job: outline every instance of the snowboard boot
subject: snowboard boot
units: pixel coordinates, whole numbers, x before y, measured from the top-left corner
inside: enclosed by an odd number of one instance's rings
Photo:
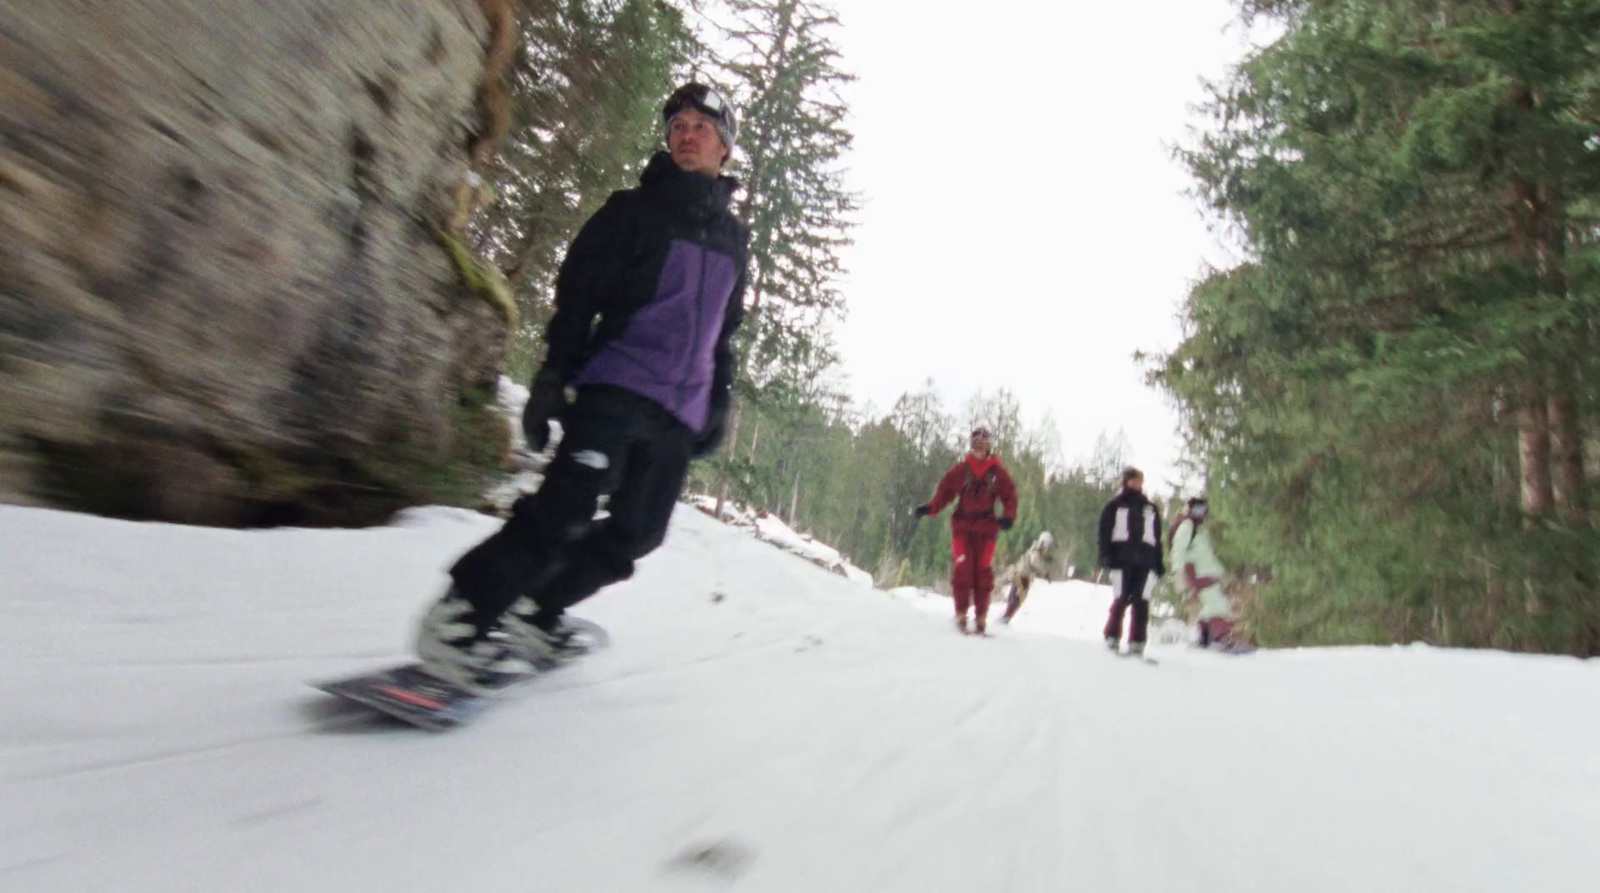
[[[480,629],[474,617],[474,607],[453,584],[442,597],[430,607],[419,623],[415,647],[418,658],[426,673],[475,694],[487,694],[530,675],[535,669],[529,662],[520,659],[504,637]]]
[[[955,626],[959,633],[965,635],[969,634],[968,622],[967,617],[964,615],[958,615],[955,619]]]
[[[503,619],[502,626],[512,647],[520,657],[537,667],[546,667],[582,656],[590,650],[592,643],[564,622],[559,612],[552,614],[542,611],[532,599],[525,596],[516,601]]]
[[[1130,642],[1125,655],[1129,657],[1138,658],[1142,658],[1144,653],[1145,643],[1141,642]]]
[[[1119,641],[1116,637],[1107,636],[1104,640],[1107,649],[1114,653],[1118,652],[1119,648]]]

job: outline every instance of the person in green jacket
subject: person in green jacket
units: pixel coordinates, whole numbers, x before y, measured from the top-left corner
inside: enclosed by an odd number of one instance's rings
[[[1208,529],[1205,525],[1208,509],[1207,501],[1202,497],[1188,499],[1184,514],[1171,536],[1171,566],[1179,570],[1181,587],[1199,600],[1199,646],[1225,648],[1231,644],[1232,618],[1231,606],[1220,582],[1225,569],[1216,555]]]

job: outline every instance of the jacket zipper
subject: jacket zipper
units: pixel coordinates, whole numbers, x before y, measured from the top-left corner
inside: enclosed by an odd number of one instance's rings
[[[699,280],[694,300],[693,326],[690,351],[688,356],[684,378],[679,385],[679,410],[685,409],[688,403],[687,394],[690,384],[689,379],[695,368],[702,328],[705,291],[706,270],[709,252],[705,244],[709,237],[708,231],[702,226],[698,232],[699,266]]]

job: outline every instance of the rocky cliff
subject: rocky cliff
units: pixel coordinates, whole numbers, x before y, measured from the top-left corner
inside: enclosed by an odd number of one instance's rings
[[[482,280],[457,264],[438,227],[461,217],[455,203],[489,127],[479,101],[489,54],[506,43],[475,0],[0,0],[0,499],[194,523],[365,523],[428,494],[429,481],[459,459],[464,438],[497,436],[475,410],[504,360],[511,311],[483,295]]]

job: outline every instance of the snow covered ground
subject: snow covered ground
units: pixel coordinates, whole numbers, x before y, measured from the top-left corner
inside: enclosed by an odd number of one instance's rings
[[[1009,628],[1013,632],[1038,633],[1096,643],[1101,642],[1111,600],[1110,587],[1077,580],[1050,582],[1037,579],[1031,587],[1029,597]],[[948,618],[954,617],[951,598],[912,587],[890,590],[890,595],[920,609]],[[992,632],[1000,632],[999,619],[1005,608],[1004,585],[997,587],[992,599]],[[1152,642],[1157,641],[1154,631],[1158,621],[1152,617]]]
[[[471,727],[437,736],[343,710],[305,684],[401,659],[412,618],[441,585],[448,561],[495,526],[494,520],[450,509],[416,510],[391,527],[362,531],[226,531],[123,522],[0,506],[0,891],[202,891],[206,893],[406,891],[787,891],[943,893],[947,891],[1295,891],[1591,891],[1600,888],[1600,666],[1569,659],[1410,647],[1263,652],[1240,659],[1168,646],[1158,668],[1111,658],[1096,641],[1105,591],[1077,583],[1037,589],[1015,626],[986,641],[953,635],[945,599],[873,591],[685,507],[667,543],[634,578],[580,609],[612,630],[615,646],[539,682]]]

